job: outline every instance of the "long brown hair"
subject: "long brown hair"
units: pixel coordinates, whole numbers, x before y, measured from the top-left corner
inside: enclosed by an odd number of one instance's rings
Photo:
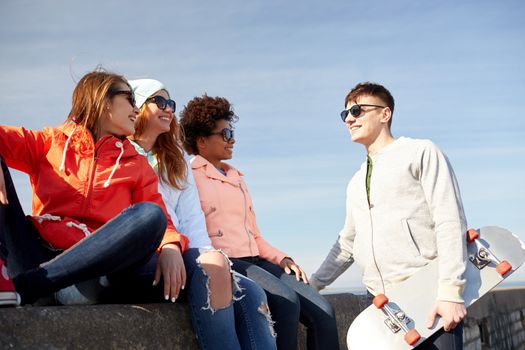
[[[160,181],[166,183],[179,190],[183,190],[187,177],[187,167],[184,158],[184,151],[181,145],[180,138],[179,127],[175,115],[170,124],[170,131],[158,135],[151,151],[156,156],[158,168],[157,170]],[[135,132],[132,138],[136,140],[141,136],[145,129],[148,122],[146,101],[140,109],[135,125]]]
[[[123,76],[108,72],[99,68],[83,76],[77,84],[73,92],[72,99],[72,107],[65,123],[75,123],[83,126],[91,132],[95,139],[100,131],[100,125],[102,117],[106,112],[106,104],[107,100],[113,97],[114,93],[118,91],[118,85],[124,84],[129,86],[128,82]]]

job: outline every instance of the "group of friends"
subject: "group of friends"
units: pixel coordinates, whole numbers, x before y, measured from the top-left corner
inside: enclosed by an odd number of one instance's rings
[[[0,304],[33,304],[45,300],[64,305],[103,303],[129,303],[187,300],[200,349],[296,349],[299,322],[307,328],[307,349],[339,349],[335,311],[319,291],[337,279],[355,260],[363,269],[363,281],[370,295],[384,293],[434,259],[439,259],[439,286],[435,308],[429,311],[428,327],[433,325],[438,314],[442,319],[444,328],[417,348],[462,349],[462,321],[466,314],[462,296],[466,255],[465,240],[466,222],[457,182],[447,158],[431,141],[392,136],[390,130],[395,102],[388,89],[376,83],[359,83],[347,94],[341,116],[354,141],[366,147],[367,159],[348,184],[345,223],[326,259],[310,279],[289,253],[279,250],[264,239],[258,227],[252,199],[241,171],[224,161],[232,158],[235,141],[234,125],[238,118],[227,98],[204,95],[189,100],[176,119],[177,104],[164,83],[154,79],[127,80],[124,76],[98,69],[83,76],[74,88],[70,113],[62,125],[32,132],[22,127],[0,126]],[[32,215],[24,215],[8,168],[28,173],[33,192]]]

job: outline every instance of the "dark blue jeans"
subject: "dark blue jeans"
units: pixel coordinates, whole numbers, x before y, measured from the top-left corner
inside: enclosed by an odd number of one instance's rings
[[[251,257],[247,258],[231,258],[233,269],[253,280],[266,292],[271,313],[275,323],[274,327],[277,334],[277,349],[297,349],[297,335],[299,321],[307,327],[307,349],[339,349],[339,344],[335,313],[328,301],[310,286],[301,281],[297,281],[295,275],[288,275],[278,266],[258,257]]]
[[[454,328],[454,329],[449,332],[446,332],[442,329],[441,329],[435,333],[418,346],[415,348],[418,350],[463,350],[463,321]]]
[[[232,273],[232,303],[220,309],[213,309],[210,304],[210,293],[208,283],[208,277],[198,262],[199,256],[208,250],[192,248],[185,252],[183,256],[187,273],[186,289],[191,309],[192,321],[200,349],[243,349],[274,350],[276,346],[275,339],[268,312],[265,313],[263,307],[268,304],[264,291],[254,282],[234,271]]]
[[[233,291],[232,302],[223,308],[213,309],[210,305],[208,283],[208,278],[198,263],[198,258],[203,251],[193,248],[188,250],[183,254],[187,275],[185,288],[179,295],[178,301],[189,301],[192,321],[200,349],[221,349],[236,350],[245,349],[274,350],[276,347],[271,325],[264,312],[260,311],[261,305],[267,305],[267,300],[264,291],[252,281],[236,272],[232,272],[232,285]],[[62,290],[58,293],[60,302],[68,305],[73,304],[159,302],[164,301],[162,293],[162,282],[156,287],[152,287],[158,256],[154,254],[150,260],[145,264],[133,269],[107,276],[105,283],[100,283],[99,279],[87,281]]]
[[[25,216],[21,207],[8,168],[0,156],[0,162],[4,176],[9,205],[0,205],[0,256],[5,262],[16,289],[21,296],[23,303],[31,303],[67,286],[102,276],[113,276],[135,270],[150,260],[161,241],[167,225],[167,219],[160,207],[152,203],[140,203],[129,207],[89,236],[63,252],[52,251],[44,245],[37,231]]]

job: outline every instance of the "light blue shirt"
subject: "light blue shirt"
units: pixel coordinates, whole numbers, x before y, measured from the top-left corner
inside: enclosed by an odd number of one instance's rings
[[[159,185],[158,189],[165,203],[168,212],[177,231],[187,236],[189,240],[189,248],[197,248],[212,249],[212,245],[207,230],[204,215],[200,203],[198,192],[189,162],[189,160],[185,155],[185,159],[187,166],[187,179],[183,190],[179,190],[159,180]],[[147,157],[149,163],[158,174],[157,159],[151,152],[147,152],[139,145],[135,142],[131,141],[139,154]]]

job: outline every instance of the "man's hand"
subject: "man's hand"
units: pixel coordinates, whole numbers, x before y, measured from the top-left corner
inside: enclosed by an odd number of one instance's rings
[[[7,205],[8,203],[4,177],[2,169],[0,169],[0,203],[4,205]]]
[[[432,328],[434,324],[437,315],[441,316],[443,325],[445,331],[448,332],[457,326],[465,317],[467,313],[466,309],[463,303],[450,302],[438,300],[432,310],[429,314],[427,320],[426,328]]]
[[[186,281],[186,275],[185,268],[180,249],[178,245],[174,244],[167,244],[162,247],[158,260],[153,285],[157,285],[162,277],[164,282],[164,296],[166,300],[170,299],[173,303],[177,299],[180,289],[184,289]]]
[[[295,273],[297,281],[303,280],[305,282],[303,283],[308,283],[308,279],[306,274],[291,258],[287,257],[286,257],[282,259],[280,263],[280,267],[284,269],[284,270],[287,274],[291,274],[292,270]]]

